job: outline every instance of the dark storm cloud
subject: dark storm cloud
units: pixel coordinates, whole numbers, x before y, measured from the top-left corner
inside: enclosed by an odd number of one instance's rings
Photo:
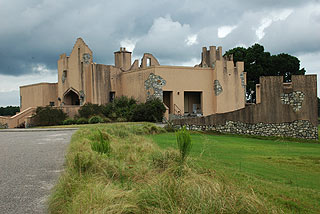
[[[287,20],[272,23],[269,27],[264,30],[265,36],[261,41],[266,46],[275,51],[283,50],[292,52],[305,51],[319,51],[320,47],[314,42],[318,42],[316,30],[313,26],[318,27],[320,17],[316,14],[306,14],[309,18],[304,21],[311,21],[315,25],[298,22],[302,12],[299,13],[299,9],[308,5],[316,5],[320,1],[282,0],[261,1],[263,0],[239,1],[234,0],[224,1],[201,0],[203,1],[180,0],[152,1],[147,0],[131,1],[86,1],[82,0],[76,1],[67,0],[53,1],[48,0],[8,1],[0,0],[0,74],[13,75],[22,75],[38,71],[33,68],[38,65],[43,65],[50,70],[56,69],[56,62],[60,54],[65,52],[69,54],[77,37],[82,37],[93,51],[96,63],[113,64],[113,52],[118,50],[120,44],[123,40],[128,39],[136,42],[134,54],[140,56],[145,52],[150,52],[159,58],[160,63],[167,64],[186,61],[200,57],[201,46],[222,45],[226,50],[240,44],[251,45],[258,40],[255,31],[259,26],[262,19],[268,15],[270,11],[280,11],[284,9],[293,9],[292,13]],[[295,35],[294,45],[288,44],[290,40],[280,39],[276,37],[282,32],[284,22],[288,27],[288,31]],[[231,33],[224,38],[218,38],[217,33],[218,27],[225,26],[237,26]],[[198,38],[193,43],[187,40],[194,37]],[[308,40],[304,38],[308,32]]]

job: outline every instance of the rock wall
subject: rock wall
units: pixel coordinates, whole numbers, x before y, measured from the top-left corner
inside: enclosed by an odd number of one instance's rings
[[[261,136],[275,136],[288,137],[308,139],[312,139],[317,140],[318,138],[318,131],[317,127],[315,127],[308,121],[298,120],[300,121],[295,121],[291,123],[267,124],[262,123],[252,124],[248,124],[240,122],[228,121],[223,125],[186,125],[186,128],[190,130],[205,131],[216,131],[221,133],[234,134],[252,135]],[[183,125],[176,125],[175,127],[179,129]]]
[[[4,124],[0,123],[0,129],[7,129],[8,128],[8,124]]]

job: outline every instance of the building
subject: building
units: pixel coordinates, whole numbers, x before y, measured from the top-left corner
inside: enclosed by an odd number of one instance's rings
[[[21,111],[33,107],[50,105],[62,107],[66,109],[73,109],[86,103],[103,104],[110,102],[115,97],[123,96],[132,97],[140,102],[144,102],[151,97],[156,97],[162,99],[167,108],[167,115],[208,115],[233,111],[240,109],[245,107],[245,96],[246,74],[243,72],[244,66],[243,62],[238,62],[235,66],[232,57],[222,57],[222,47],[210,46],[209,50],[205,46],[202,50],[202,59],[200,64],[193,67],[173,66],[160,65],[157,59],[151,53],[145,53],[140,63],[136,59],[132,64],[131,53],[124,48],[114,53],[114,65],[109,65],[97,64],[92,61],[93,52],[91,50],[81,38],[78,38],[69,56],[65,54],[61,54],[58,62],[58,83],[42,83],[24,86],[20,86],[21,106]]]
[[[93,53],[81,38],[78,38],[69,56],[61,53],[58,63],[58,83],[42,83],[24,86],[20,86],[21,106],[21,112],[13,117],[0,117],[0,126],[12,128],[17,127],[33,114],[36,107],[49,105],[61,108],[71,117],[75,115],[80,107],[86,103],[103,104],[110,102],[116,97],[123,96],[132,97],[140,102],[144,102],[150,98],[155,97],[161,99],[165,105],[167,110],[165,116],[178,126],[185,125],[190,129],[211,130],[226,133],[230,133],[269,136],[281,136],[311,139],[318,139],[317,100],[317,80],[316,75],[308,75],[292,76],[292,82],[283,84],[283,76],[260,77],[260,83],[256,87],[256,104],[246,104],[245,96],[246,90],[246,75],[243,62],[238,62],[234,64],[232,56],[223,56],[221,47],[210,46],[209,49],[203,46],[200,64],[193,67],[173,66],[160,65],[157,59],[151,53],[145,53],[140,62],[136,60],[132,63],[130,52],[123,48],[114,53],[114,65],[97,64],[92,61]]]

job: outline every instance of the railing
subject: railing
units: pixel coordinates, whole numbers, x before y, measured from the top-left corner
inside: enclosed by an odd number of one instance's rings
[[[181,110],[175,103],[174,105],[174,114],[179,115],[181,116],[182,114],[181,115]]]

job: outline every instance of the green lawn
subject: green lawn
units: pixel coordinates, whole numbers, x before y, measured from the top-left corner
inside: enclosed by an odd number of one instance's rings
[[[280,140],[265,140],[235,136],[223,135],[213,135],[194,133],[192,135],[193,147],[191,155],[198,164],[207,168],[214,169],[217,174],[221,175],[226,179],[232,180],[238,184],[243,188],[248,190],[253,189],[253,191],[265,197],[277,206],[291,212],[320,213],[320,144],[310,143],[305,143],[287,142]],[[167,133],[163,134],[149,136],[163,149],[171,147],[176,148],[176,138],[174,133]]]

